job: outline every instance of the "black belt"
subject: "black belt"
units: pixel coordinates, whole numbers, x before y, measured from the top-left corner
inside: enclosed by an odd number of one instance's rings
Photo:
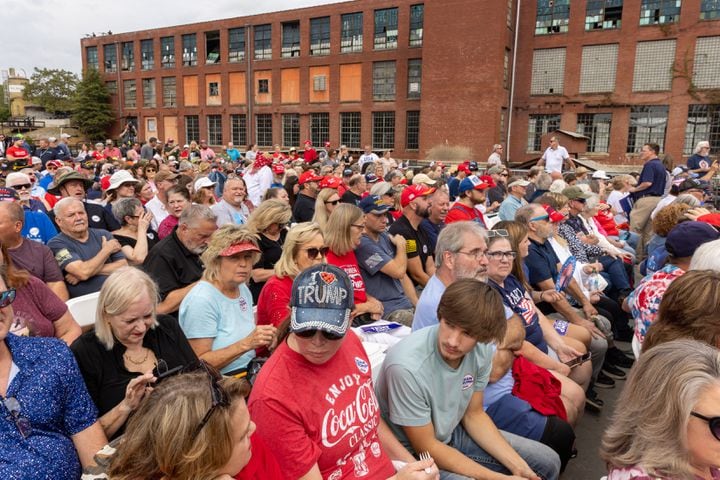
[[[647,194],[645,195],[641,195],[637,197],[638,200],[642,198],[649,197],[660,197],[663,195],[653,194]]]

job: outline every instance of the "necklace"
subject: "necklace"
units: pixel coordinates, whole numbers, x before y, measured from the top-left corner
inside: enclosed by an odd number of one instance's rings
[[[126,353],[122,356],[131,363],[135,365],[142,365],[147,361],[150,351],[149,349],[145,348],[144,347],[145,353],[145,355],[141,361],[137,361],[135,360]]]

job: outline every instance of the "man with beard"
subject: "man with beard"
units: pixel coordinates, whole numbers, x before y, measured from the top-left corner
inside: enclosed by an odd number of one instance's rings
[[[108,231],[88,227],[88,217],[82,202],[73,196],[61,199],[54,207],[56,220],[61,232],[47,243],[54,255],[57,262],[64,274],[70,296],[72,298],[100,291],[106,277],[119,268],[127,265],[127,261],[121,251],[121,246]]]
[[[234,177],[226,180],[222,195],[222,200],[211,207],[212,211],[217,215],[217,220],[218,228],[228,224],[234,224],[238,225],[245,224],[250,213],[248,208],[244,203],[247,193],[245,184],[241,178]]]
[[[401,205],[404,213],[390,226],[389,233],[393,235],[400,235],[406,239],[407,271],[416,288],[425,286],[435,272],[435,265],[433,261],[434,252],[431,247],[430,242],[426,234],[420,227],[422,220],[429,217],[430,202],[428,198],[436,190],[423,184],[417,184],[405,188],[401,195]]]
[[[203,265],[199,257],[204,251],[217,227],[216,223],[217,217],[207,206],[194,204],[185,209],[178,220],[178,226],[173,232],[158,243],[153,249],[153,255],[148,255],[142,267],[158,284],[161,301],[157,308],[157,313],[173,315],[177,318],[180,305],[187,294],[200,279],[203,272]]]
[[[468,220],[477,222],[482,227],[487,228],[487,224],[481,211],[476,206],[485,204],[486,198],[486,190],[491,186],[473,174],[463,179],[460,183],[458,190],[458,200],[448,212],[445,222],[447,224],[455,222]]]
[[[5,192],[2,192],[6,200],[12,201],[13,197],[17,196],[17,201],[23,208],[25,220],[22,232],[22,236],[34,241],[40,242],[46,244],[58,233],[53,223],[48,216],[44,204],[39,200],[31,197],[31,181],[28,175],[18,172],[13,172],[8,175],[6,179],[6,188],[15,190],[15,195],[9,195]]]

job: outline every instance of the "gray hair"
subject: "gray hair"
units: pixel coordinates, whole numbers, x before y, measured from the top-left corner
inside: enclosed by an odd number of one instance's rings
[[[701,202],[694,196],[690,194],[683,193],[678,196],[671,204],[684,204],[688,205],[692,208],[699,207]]]
[[[588,212],[598,206],[600,202],[600,197],[596,194],[594,194],[587,198],[584,206],[583,209],[584,212]]]
[[[186,225],[189,227],[194,227],[202,221],[207,221],[216,222],[217,217],[210,208],[204,205],[195,204],[191,204],[183,211],[179,218],[178,225]]]
[[[485,229],[478,223],[474,221],[460,221],[451,223],[442,229],[438,237],[435,249],[435,262],[436,268],[440,268],[443,264],[443,260],[445,253],[456,253],[462,249],[464,245],[464,235],[477,235],[487,241],[487,234]]]
[[[716,240],[705,243],[696,249],[692,257],[690,265],[690,270],[712,270],[720,272],[720,255],[717,254],[720,252],[720,240]]]
[[[618,467],[642,465],[650,476],[678,479],[695,479],[690,462],[690,455],[687,449],[687,427],[692,411],[700,397],[707,389],[720,385],[720,351],[705,343],[692,340],[675,340],[655,346],[642,354],[632,370],[617,402],[611,424],[606,430],[601,442],[600,457],[609,464]]]
[[[539,210],[543,209],[542,206],[536,203],[530,203],[519,208],[516,212],[514,220],[526,226],[528,226],[530,222],[530,219],[534,218]]]
[[[553,180],[549,188],[549,191],[557,193],[562,193],[563,190],[568,187],[568,185],[564,180],[560,179]]]
[[[142,294],[146,294],[151,302],[153,323],[150,328],[157,326],[156,311],[159,297],[157,285],[147,274],[138,268],[127,266],[119,269],[112,273],[104,282],[98,298],[94,331],[96,336],[100,342],[108,350],[112,350],[114,343],[114,337],[110,323],[109,317],[119,315],[125,312],[130,306],[134,305]]]
[[[710,148],[710,145],[708,141],[699,141],[696,146],[694,150],[695,155],[696,154],[699,154],[702,149],[705,148]]]
[[[537,175],[536,186],[538,190],[549,190],[553,182],[552,176],[544,171]]]
[[[64,209],[72,203],[77,202],[81,204],[83,203],[80,200],[74,197],[64,197],[57,202],[53,207],[53,213],[55,214],[56,218],[61,216]]]
[[[380,196],[387,195],[391,195],[393,190],[392,185],[388,182],[377,182],[371,187],[370,192],[371,195],[376,195]]]
[[[125,217],[129,216],[133,216],[137,208],[142,206],[141,202],[136,198],[122,198],[113,205],[112,206],[112,212],[116,219],[120,222],[122,226],[126,225]]]

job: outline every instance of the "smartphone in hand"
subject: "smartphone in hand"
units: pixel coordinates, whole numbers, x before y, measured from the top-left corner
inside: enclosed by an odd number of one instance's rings
[[[591,356],[591,352],[588,352],[580,356],[574,358],[564,363],[571,368],[573,368],[584,363],[589,360],[590,360]]]

